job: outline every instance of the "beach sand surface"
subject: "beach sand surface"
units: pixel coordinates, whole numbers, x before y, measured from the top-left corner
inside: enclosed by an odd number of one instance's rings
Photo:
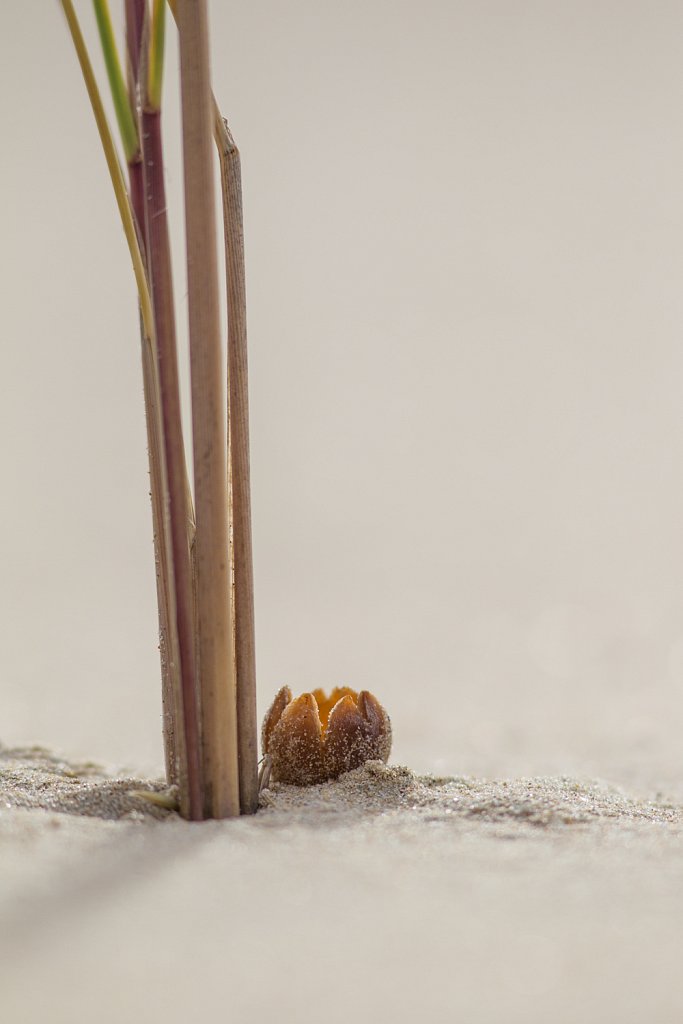
[[[676,1022],[683,1013],[683,996],[679,981],[683,908],[682,807],[661,797],[632,794],[610,785],[565,777],[498,780],[418,776],[407,768],[372,762],[332,783],[305,789],[275,785],[263,793],[257,816],[194,826],[138,794],[141,790],[162,791],[163,783],[111,778],[97,766],[71,764],[36,748],[1,752],[0,829],[3,869],[0,879],[0,988],[3,1019],[21,1024],[127,1020],[180,1022],[195,1018],[251,1022],[375,1021],[572,1022]]]

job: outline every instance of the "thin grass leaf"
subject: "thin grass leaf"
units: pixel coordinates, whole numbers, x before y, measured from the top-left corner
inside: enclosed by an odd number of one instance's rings
[[[156,111],[160,109],[162,88],[164,53],[166,0],[154,0],[150,28],[150,37],[146,92],[146,104],[151,111]]]
[[[120,62],[107,0],[93,0],[96,18],[115,111],[123,145],[126,161],[130,163],[138,152],[139,144],[137,128]]]
[[[149,289],[142,255],[130,202],[111,131],[108,124],[99,91],[80,26],[71,0],[61,0],[95,118],[111,179],[124,231],[128,245],[138,290],[145,334],[148,339],[153,338],[153,319]]]

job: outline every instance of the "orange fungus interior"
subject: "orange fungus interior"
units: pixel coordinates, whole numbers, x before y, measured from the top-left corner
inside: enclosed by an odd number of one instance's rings
[[[345,696],[350,695],[356,703],[359,695],[353,690],[347,687],[337,687],[333,689],[328,697],[323,689],[317,689],[312,692],[317,704],[323,731],[325,731],[330,713],[335,704]]]

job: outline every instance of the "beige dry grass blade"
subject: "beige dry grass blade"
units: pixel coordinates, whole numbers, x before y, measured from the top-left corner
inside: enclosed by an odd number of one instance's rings
[[[249,454],[248,377],[244,248],[240,154],[214,97],[212,97],[214,137],[220,160],[228,305],[228,468],[230,499],[230,564],[233,570],[234,602],[234,652],[236,675],[240,794],[241,813],[252,813],[258,807],[258,732],[256,702],[254,605]],[[177,21],[176,0],[169,0],[169,5]]]
[[[212,143],[212,101],[209,67],[208,13],[206,0],[179,0],[177,7],[180,50],[191,377],[196,520],[195,546],[198,674],[200,683],[205,812],[215,818],[239,814],[239,797],[235,673],[232,646],[228,520],[227,461],[220,325]]]
[[[237,698],[240,798],[242,813],[254,813],[258,806],[258,739],[256,707],[255,628],[250,482],[248,385],[245,267],[240,153],[214,99],[213,103],[214,135],[220,159],[228,310],[228,384],[229,468],[232,526],[232,563],[234,567],[234,634]]]

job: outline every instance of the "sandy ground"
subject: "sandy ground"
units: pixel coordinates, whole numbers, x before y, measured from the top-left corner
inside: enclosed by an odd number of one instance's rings
[[[4,1020],[15,1022],[184,1021],[190,1016],[240,1021],[349,1021],[674,1022],[683,1019],[683,992],[679,984],[683,907],[682,808],[660,796],[629,794],[611,786],[564,777],[489,781],[471,778],[419,777],[407,769],[373,762],[333,783],[307,789],[275,786],[263,793],[263,807],[254,818],[195,826],[132,792],[164,788],[138,779],[112,779],[94,765],[70,764],[36,748],[0,752],[0,914],[0,1002]]]
[[[682,930],[683,685],[682,134],[679,130],[683,4],[668,2],[416,2],[227,4],[212,2],[213,88],[242,152],[248,280],[250,414],[259,708],[262,715],[280,686],[369,688],[392,714],[395,762],[418,772],[486,779],[432,783],[372,770],[323,791],[272,791],[255,819],[190,826],[128,792],[159,772],[162,760],[156,603],[137,304],[122,233],[83,84],[58,4],[4,3],[0,105],[12,151],[3,162],[3,337],[0,378],[3,496],[0,559],[0,740],[14,749],[36,741],[68,755],[68,764],[28,750],[0,757],[0,1024],[346,1021],[481,1024],[664,1024],[683,1021]],[[165,65],[164,130],[182,384],[190,445],[181,129],[175,29],[169,27]],[[77,3],[100,83],[108,94],[93,11]],[[122,4],[110,5],[120,40]],[[101,759],[107,772],[76,761]]]

